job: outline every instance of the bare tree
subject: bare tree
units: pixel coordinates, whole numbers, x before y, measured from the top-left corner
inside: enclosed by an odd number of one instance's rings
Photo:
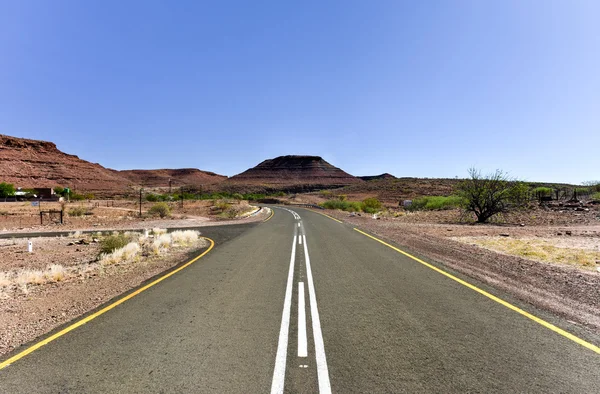
[[[525,204],[528,200],[528,187],[523,183],[510,178],[505,172],[498,170],[488,176],[483,176],[479,170],[472,168],[469,171],[469,178],[459,184],[457,188],[457,193],[463,198],[465,210],[475,214],[479,223],[484,223],[493,216],[499,213],[507,212],[510,208]]]

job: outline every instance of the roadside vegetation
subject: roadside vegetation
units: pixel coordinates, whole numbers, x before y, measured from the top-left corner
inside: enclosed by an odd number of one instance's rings
[[[319,205],[324,208],[329,209],[336,209],[349,212],[355,212],[376,213],[382,210],[383,206],[379,200],[375,198],[367,198],[361,202],[355,201],[348,201],[344,198],[335,200],[329,200]]]
[[[161,218],[165,218],[170,216],[171,212],[169,207],[167,203],[163,202],[158,202],[158,203],[152,206],[149,210],[149,214],[154,216],[158,216]]]
[[[140,261],[143,256],[157,256],[162,254],[171,248],[182,246],[190,246],[196,244],[199,240],[199,232],[191,230],[181,230],[168,233],[161,229],[154,229],[151,235],[147,236],[138,234],[119,234],[110,236],[103,240],[103,251],[104,249],[104,241],[112,237],[111,248],[118,244],[123,246],[113,249],[107,253],[101,253],[99,260],[100,264],[104,266],[122,263],[128,263]],[[206,241],[202,241],[204,247]]]
[[[175,193],[169,194],[149,193],[145,195],[146,201],[153,202],[164,202],[186,200],[209,200],[232,199],[237,200],[258,201],[263,199],[281,197],[287,196],[285,192],[280,191],[272,194],[254,193],[234,193],[228,192],[206,193],[189,193],[191,192]]]
[[[76,217],[84,216],[84,215],[92,213],[86,208],[84,207],[75,207],[68,210],[68,212],[69,216]]]
[[[424,210],[428,211],[437,210],[443,210],[459,208],[465,206],[465,200],[458,196],[427,196],[412,200],[412,203],[407,208],[408,211],[417,211]]]

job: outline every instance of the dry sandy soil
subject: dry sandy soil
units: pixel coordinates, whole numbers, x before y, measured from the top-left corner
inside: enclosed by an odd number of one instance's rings
[[[125,200],[106,200],[87,202],[72,202],[65,206],[64,224],[56,223],[49,223],[46,217],[43,225],[40,224],[40,208],[31,206],[30,202],[0,203],[0,233],[78,230],[135,229],[159,227],[163,228],[182,227],[193,227],[228,224],[243,220],[261,220],[262,216],[247,218],[243,215],[233,219],[228,218],[212,205],[211,201],[185,201],[182,208],[180,202],[170,202],[171,217],[162,219],[157,217],[148,215],[147,210],[155,203],[143,202],[142,207],[143,216],[139,218],[139,202]],[[231,202],[231,209],[237,209],[242,213],[249,214],[255,210],[244,201],[240,203],[236,202]],[[43,202],[41,210],[60,210],[61,206],[59,202],[47,203]],[[75,208],[82,208],[91,214],[80,216],[71,216],[67,213]]]
[[[455,270],[509,293],[526,302],[561,315],[596,332],[600,331],[600,273],[593,267],[575,263],[553,262],[510,254],[505,251],[498,253],[489,246],[481,247],[473,240],[507,238],[524,242],[530,239],[549,242],[556,248],[568,246],[570,250],[577,249],[597,253],[600,242],[600,223],[590,215],[590,222],[597,224],[584,225],[572,224],[567,220],[558,226],[482,225],[415,223],[405,217],[373,219],[372,215],[353,216],[346,212],[327,210],[327,214],[393,241],[416,254],[441,263]]]

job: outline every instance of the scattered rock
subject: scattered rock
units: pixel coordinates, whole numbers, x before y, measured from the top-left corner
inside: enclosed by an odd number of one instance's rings
[[[569,236],[572,236],[572,231],[565,231],[565,234]]]
[[[508,237],[511,235],[507,233],[502,233],[498,235],[500,235],[500,236],[504,237]]]
[[[525,227],[525,224],[524,223],[520,223],[520,227]]]
[[[562,236],[563,235],[562,232],[558,232],[557,234],[558,236]]]

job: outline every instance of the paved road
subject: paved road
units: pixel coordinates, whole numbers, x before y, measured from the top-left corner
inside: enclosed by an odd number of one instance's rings
[[[358,232],[317,213],[298,208],[288,211],[278,208],[270,221],[230,230],[204,228],[207,237],[213,230],[218,245],[205,257],[157,285],[1,370],[0,393],[66,392],[140,393],[203,392],[230,393],[297,392],[378,393],[401,392],[600,392],[600,355]],[[509,296],[487,289],[502,298],[598,345],[600,338],[583,333],[569,323],[512,300]],[[469,279],[476,287],[488,288]]]

